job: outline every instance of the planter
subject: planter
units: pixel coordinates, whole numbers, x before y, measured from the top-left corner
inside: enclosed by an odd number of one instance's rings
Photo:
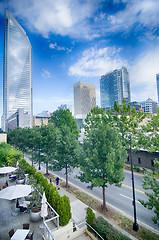
[[[34,211],[36,210],[31,210],[30,213],[30,217],[31,221],[36,222],[40,221],[41,220],[41,216],[40,215],[41,211],[40,210]]]
[[[18,178],[17,180],[16,178],[16,183],[19,184],[24,184],[25,180],[24,178]]]

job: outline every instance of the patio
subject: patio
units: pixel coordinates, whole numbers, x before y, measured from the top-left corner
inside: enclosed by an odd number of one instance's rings
[[[38,240],[43,239],[42,237],[44,233],[44,229],[42,229],[39,227],[42,222],[43,222],[42,218],[39,222],[32,222],[30,219],[29,213],[27,212],[25,213],[19,212],[18,215],[12,216],[15,211],[16,207],[16,200],[10,200],[0,199],[0,227],[1,225],[0,232],[0,239],[6,240],[10,239],[8,233],[13,227],[15,231],[18,229],[22,229],[23,227],[23,223],[29,223],[30,225],[30,230],[33,231],[34,229],[34,234],[33,238],[34,240]],[[9,180],[9,175],[4,175],[6,176],[0,175],[0,186],[3,186],[7,179],[8,181],[9,186],[10,186],[15,184],[16,183]]]

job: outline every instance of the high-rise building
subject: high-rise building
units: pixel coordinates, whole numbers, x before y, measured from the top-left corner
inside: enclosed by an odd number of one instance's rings
[[[63,109],[61,110],[65,110],[69,109],[71,113],[72,111],[72,106],[67,104],[61,104],[58,108],[58,110]]]
[[[87,115],[89,113],[92,108],[96,107],[96,96],[95,85],[91,83],[89,83],[82,81],[80,81],[75,84],[74,85],[74,115]]]
[[[157,87],[158,101],[158,107],[159,105],[159,73],[157,74],[156,75]]]
[[[130,86],[129,75],[127,69],[124,67],[120,68],[122,69],[117,69],[102,76],[100,80],[100,93],[101,103],[101,107],[105,110],[109,109],[114,106],[114,104],[115,100],[116,100],[118,104],[122,105],[123,98],[125,98],[126,104],[129,104],[131,101],[130,90]]]
[[[5,27],[4,50],[4,59],[3,82],[3,104],[2,129],[3,131],[7,131],[7,127],[6,123],[8,118],[12,115],[19,109],[24,108],[24,113],[29,115],[28,127],[32,127],[33,118],[32,117],[32,50],[31,45],[27,36],[24,30],[10,13],[6,10]]]

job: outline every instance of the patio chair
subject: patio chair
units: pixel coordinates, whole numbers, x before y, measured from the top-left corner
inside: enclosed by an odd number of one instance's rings
[[[23,229],[29,229],[29,223],[24,223],[23,225]]]
[[[10,238],[14,235],[14,231],[15,232],[13,228],[9,231],[9,236]]]
[[[33,240],[34,229],[33,232],[29,232],[25,240]]]

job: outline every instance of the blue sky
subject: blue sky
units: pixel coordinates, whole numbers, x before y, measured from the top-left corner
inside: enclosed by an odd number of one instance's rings
[[[4,30],[5,9],[6,7],[24,29],[32,45],[33,61],[32,81],[33,83],[33,113],[36,114],[46,110],[53,112],[60,104],[68,104],[73,106],[73,85],[80,80],[94,83],[96,87],[97,104],[100,105],[100,101],[99,80],[102,75],[117,68],[126,66],[129,72],[131,91],[131,100],[141,101],[145,100],[149,97],[157,102],[156,75],[159,71],[159,0],[44,0],[0,0],[0,97],[1,101],[0,110],[0,115],[2,115],[2,95]]]

